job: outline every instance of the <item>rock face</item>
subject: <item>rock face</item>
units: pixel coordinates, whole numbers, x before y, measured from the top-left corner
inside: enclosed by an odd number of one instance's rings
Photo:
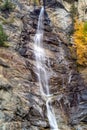
[[[78,1],[78,8],[79,18],[82,22],[82,20],[87,21],[87,1],[79,0]]]
[[[36,32],[39,13],[40,13],[40,8],[33,10],[32,6],[28,6],[28,1],[22,1],[16,9],[14,13],[18,19],[15,21],[22,24],[16,24],[13,31],[13,27],[14,23],[5,25],[4,27],[9,35],[11,28],[12,32],[9,41],[11,46],[8,48],[0,48],[0,129],[3,130],[50,130],[49,122],[47,118],[46,101],[42,96],[40,92],[40,89],[36,71],[36,64],[34,52],[34,37]],[[54,109],[58,125],[60,130],[73,130],[73,129],[77,130],[79,129],[86,130],[87,114],[87,92],[86,87],[80,75],[77,71],[77,67],[76,66],[75,61],[72,57],[69,49],[69,45],[64,32],[63,34],[64,29],[65,29],[63,25],[60,33],[60,29],[56,28],[58,24],[56,20],[56,26],[52,26],[55,25],[51,19],[51,16],[46,14],[54,13],[54,7],[50,5],[49,10],[47,8],[47,12],[45,12],[44,23],[44,35],[43,46],[45,50],[46,56],[46,67],[48,72],[50,71],[51,73],[49,81],[50,93],[53,94],[52,101],[52,105]],[[65,12],[65,9],[61,8],[58,6],[56,10],[55,9],[56,13],[55,19],[58,19],[59,13],[56,12],[60,10]],[[20,12],[20,6],[23,9]],[[66,21],[71,19],[67,17]],[[50,64],[50,68],[48,68],[48,64]],[[70,24],[71,26],[71,21]]]
[[[60,30],[60,33],[62,31],[66,33],[70,33],[72,30],[72,26],[73,28],[72,24],[72,20],[70,14],[66,9],[66,5],[62,2],[64,1],[56,0],[58,1],[52,0],[50,1],[52,2],[47,2],[47,7],[46,5],[50,19],[52,22],[52,23],[56,28],[56,30]],[[49,8],[50,6],[50,10]]]
[[[80,21],[87,21],[87,1],[85,0],[71,0],[73,1],[69,0],[63,0],[61,1],[64,6],[65,7],[67,11],[71,11],[70,10],[73,3],[77,9],[78,15]]]

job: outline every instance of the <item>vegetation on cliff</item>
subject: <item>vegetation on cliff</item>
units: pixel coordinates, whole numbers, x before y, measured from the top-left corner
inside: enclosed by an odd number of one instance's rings
[[[0,27],[0,46],[5,46],[5,40],[6,42],[8,37],[4,31],[3,27],[2,26],[1,24]]]
[[[78,64],[83,66],[87,65],[87,22],[80,21],[76,19],[75,21],[74,28],[75,30],[73,35],[74,39],[74,42],[76,46],[77,52],[77,62]]]
[[[39,5],[40,4],[40,0],[29,0],[29,2],[34,4],[35,5]]]
[[[9,11],[9,12],[13,10],[15,7],[15,5],[10,1],[12,0],[6,0],[3,2],[2,3],[0,7],[0,10],[3,11]]]

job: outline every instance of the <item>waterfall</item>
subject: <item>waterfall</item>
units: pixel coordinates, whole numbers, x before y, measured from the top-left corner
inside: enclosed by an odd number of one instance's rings
[[[42,94],[45,94],[45,92],[48,96],[49,94],[48,79],[47,73],[45,67],[45,52],[43,48],[43,38],[44,30],[43,32],[44,24],[43,26],[44,12],[44,7],[42,7],[39,17],[38,26],[34,41],[35,41],[34,48],[36,58],[36,62],[37,70],[38,78],[40,86],[40,90]]]
[[[44,27],[43,21],[44,19],[44,7],[42,7],[40,13],[39,17],[37,30],[35,35],[34,42],[34,53],[36,58],[36,62],[37,72],[39,84],[40,88],[41,96],[45,97],[43,98],[46,99],[47,115],[49,121],[50,127],[51,130],[59,130],[58,128],[56,119],[54,111],[51,104],[51,97],[49,89],[48,79],[49,79],[48,73],[46,69],[46,63],[45,65],[46,58],[45,49],[44,51],[43,43]]]

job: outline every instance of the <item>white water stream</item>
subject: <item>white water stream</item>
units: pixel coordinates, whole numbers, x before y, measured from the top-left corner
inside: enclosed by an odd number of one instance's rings
[[[46,70],[46,64],[45,66],[46,56],[45,51],[43,47],[43,43],[44,27],[43,21],[44,19],[44,7],[42,7],[40,13],[39,17],[37,30],[34,41],[34,52],[36,59],[37,72],[39,83],[41,95],[45,97],[43,98],[46,99],[47,115],[49,121],[50,127],[51,130],[59,130],[58,128],[56,119],[55,114],[53,108],[51,104],[51,96],[49,91],[48,76],[48,72]]]

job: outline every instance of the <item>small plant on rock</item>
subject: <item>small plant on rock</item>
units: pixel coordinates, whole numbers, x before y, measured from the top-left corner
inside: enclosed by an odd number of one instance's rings
[[[78,16],[78,10],[74,3],[72,3],[71,7],[70,12],[73,22],[75,22],[74,19],[74,18]]]
[[[5,46],[5,40],[6,42],[8,37],[4,31],[3,27],[2,26],[1,24],[0,27],[0,46]]]
[[[3,4],[0,6],[0,10],[4,12],[4,11],[8,11],[8,12],[12,11],[15,7],[13,3],[9,0],[5,0]]]

